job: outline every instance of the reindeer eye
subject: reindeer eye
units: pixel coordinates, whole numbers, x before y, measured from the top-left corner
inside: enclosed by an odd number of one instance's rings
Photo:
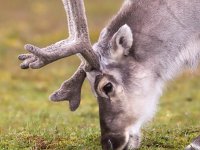
[[[113,87],[113,86],[110,82],[106,84],[103,88],[103,90],[107,96],[111,91],[112,93]]]

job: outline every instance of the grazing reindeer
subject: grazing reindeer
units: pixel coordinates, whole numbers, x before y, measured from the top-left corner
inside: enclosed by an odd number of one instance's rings
[[[40,68],[59,59],[77,54],[82,61],[81,65],[73,76],[62,84],[60,89],[53,93],[49,98],[53,101],[61,101],[68,100],[72,111],[76,110],[80,103],[80,97],[81,89],[84,79],[87,77],[98,100],[99,106],[101,133],[101,141],[103,149],[134,149],[139,147],[140,143],[140,132],[142,125],[151,119],[154,115],[158,101],[165,83],[186,67],[195,67],[199,64],[200,50],[200,0],[126,0],[118,13],[113,19],[108,26],[103,29],[101,34],[97,43],[91,46],[88,31],[83,0],[62,0],[68,17],[69,34],[69,38],[54,44],[45,48],[40,48],[28,44],[24,48],[32,54],[21,54],[18,59],[23,60],[20,68],[25,69],[29,68],[36,69]],[[200,145],[199,138],[190,147]]]

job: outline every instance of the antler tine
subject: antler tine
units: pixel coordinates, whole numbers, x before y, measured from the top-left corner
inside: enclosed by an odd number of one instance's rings
[[[85,65],[86,64],[82,63],[72,77],[68,80],[63,82],[60,88],[52,94],[51,93],[50,100],[56,102],[57,102],[69,100],[69,106],[71,111],[74,111],[79,107],[81,98],[81,91],[82,85],[84,81],[86,76],[86,72],[84,71],[84,67]]]
[[[69,33],[69,37],[73,37],[74,34],[75,36],[75,30],[74,25],[73,16],[70,5],[69,0],[62,0],[65,10],[67,18],[68,26]]]
[[[82,0],[77,1],[75,0],[62,0],[62,1],[64,5],[65,10],[67,14],[68,20],[68,25],[72,34],[74,34],[75,37],[78,38],[82,35],[84,35],[84,38],[88,41],[89,41],[88,30],[87,26],[87,22],[85,14],[84,4]]]
[[[85,9],[83,0],[69,0],[68,3],[70,3],[71,8],[70,9],[72,11],[67,13],[71,14],[74,22],[74,28],[72,28],[76,31],[75,38],[81,39],[82,40],[82,44],[84,44],[83,48],[84,47],[85,48],[81,53],[82,55],[87,61],[91,66],[92,68],[99,69],[99,62],[98,58],[95,54],[93,50],[91,45],[89,36],[88,31],[87,19],[86,18]],[[64,6],[67,2],[67,0],[62,0],[64,4]],[[68,9],[69,8],[65,7],[66,8]]]

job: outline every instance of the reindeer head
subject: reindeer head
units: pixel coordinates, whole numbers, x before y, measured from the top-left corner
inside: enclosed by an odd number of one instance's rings
[[[107,28],[103,30],[97,43],[91,46],[88,34],[87,23],[84,8],[83,0],[62,0],[67,12],[70,37],[66,40],[61,41],[53,45],[41,49],[32,45],[26,45],[24,48],[33,54],[23,54],[19,56],[19,59],[24,61],[20,67],[24,69],[31,68],[35,69],[40,68],[52,62],[65,57],[76,54],[81,58],[82,62],[79,68],[71,78],[63,83],[60,89],[53,93],[49,98],[53,101],[59,101],[68,100],[72,111],[76,110],[80,103],[80,96],[82,84],[85,78],[87,77],[90,83],[94,93],[98,100],[99,108],[101,132],[102,138],[101,140],[103,149],[114,149],[137,148],[140,142],[140,129],[142,122],[151,116],[154,109],[155,102],[157,95],[153,94],[151,90],[156,90],[155,79],[152,73],[145,64],[142,64],[134,58],[132,54],[134,45],[133,46],[134,41],[133,32],[130,27],[126,24],[119,25],[116,31],[111,30]]]
[[[136,59],[132,54],[134,46],[133,32],[129,26],[126,24],[123,25],[114,33],[105,28],[102,32],[99,39],[97,43],[92,46],[97,56],[99,56],[100,67],[100,71],[93,71],[87,72],[87,77],[89,80],[95,94],[98,100],[99,106],[99,110],[103,149],[108,149],[112,147],[113,149],[134,148],[139,147],[140,141],[140,128],[143,123],[152,117],[154,111],[157,98],[160,91],[160,83],[155,81],[156,79],[151,69],[147,69],[147,66]]]

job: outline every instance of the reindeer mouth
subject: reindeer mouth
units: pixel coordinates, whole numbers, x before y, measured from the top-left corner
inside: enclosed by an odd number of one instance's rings
[[[130,135],[126,136],[128,137],[117,134],[113,135],[115,134],[111,135],[110,134],[108,138],[108,136],[103,138],[102,141],[103,150],[131,150],[139,148],[140,142],[139,136],[135,135]]]
[[[103,150],[128,150],[137,149],[139,146],[140,145],[139,136],[134,135],[133,137],[133,135],[129,135],[128,133],[128,135],[116,134],[113,133],[106,136],[103,136],[102,139],[102,146]]]
[[[109,138],[108,143],[108,150],[117,150],[115,149],[122,150],[120,149],[125,150],[129,150],[129,146],[128,142],[125,146],[121,146],[120,148],[114,148],[113,144]],[[124,148],[123,149],[123,147],[124,147]]]

